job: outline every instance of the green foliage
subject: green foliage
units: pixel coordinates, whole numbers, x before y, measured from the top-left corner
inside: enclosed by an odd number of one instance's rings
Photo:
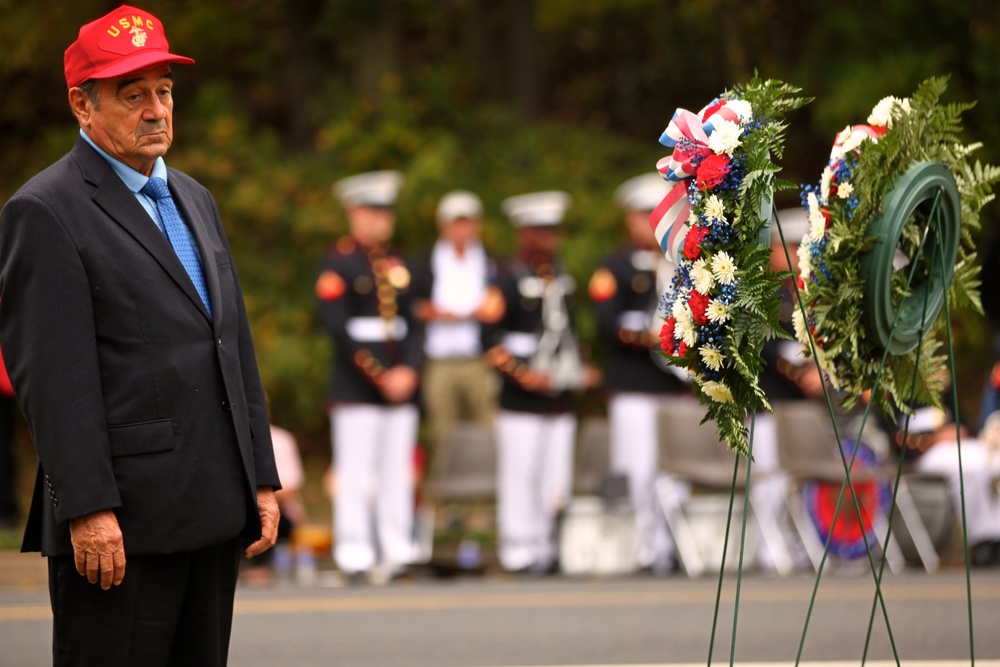
[[[727,122],[739,136],[739,142],[730,148],[731,162],[726,161],[726,179],[709,182],[701,176],[701,165],[719,158],[728,160],[723,147],[703,146],[703,153],[691,163],[699,172],[685,185],[692,215],[687,222],[691,227],[687,234],[700,234],[703,241],[690,254],[687,242],[674,278],[674,288],[667,297],[668,317],[660,338],[669,363],[685,368],[692,376],[694,391],[706,408],[706,418],[715,421],[720,438],[738,453],[749,455],[746,422],[748,412],[770,408],[757,379],[764,365],[760,353],[765,342],[783,334],[779,325],[781,275],[770,268],[770,246],[760,238],[768,234],[775,176],[780,168],[771,159],[781,155],[786,127],[782,116],[808,103],[794,86],[756,76],[747,84],[722,94],[728,108],[740,116],[736,121],[724,121],[714,131],[724,133]],[[673,151],[679,162],[690,159],[690,146],[684,138]],[[720,267],[729,262],[736,268],[732,278]],[[710,303],[695,314],[695,299]],[[734,190],[730,178],[738,181]]]
[[[574,274],[583,282],[604,253],[622,237],[621,216],[609,197],[621,180],[652,168],[658,155],[655,138],[676,107],[691,108],[760,69],[777,78],[799,82],[821,101],[796,115],[780,158],[787,180],[804,181],[824,162],[831,132],[866,112],[874,98],[909,90],[931,73],[949,73],[955,96],[982,102],[963,116],[969,134],[983,141],[982,161],[996,163],[1000,154],[1000,127],[992,117],[1000,104],[1000,19],[990,3],[952,3],[941,0],[892,0],[879,6],[879,21],[863,3],[725,2],[718,0],[666,4],[652,0],[548,0],[529,4],[522,26],[535,39],[515,47],[511,3],[420,0],[218,0],[178,0],[149,6],[166,24],[172,49],[197,59],[196,66],[176,66],[175,144],[168,157],[170,164],[196,173],[217,196],[241,274],[275,420],[302,435],[326,430],[322,396],[330,347],[313,322],[312,274],[327,245],[347,228],[328,187],[336,178],[353,172],[385,167],[402,167],[408,178],[399,207],[398,243],[408,252],[426,248],[434,234],[433,210],[440,193],[457,186],[480,192],[487,207],[486,242],[501,255],[513,248],[513,235],[496,208],[503,196],[552,186],[572,193],[563,257]],[[69,150],[77,130],[67,108],[61,64],[63,51],[82,25],[115,6],[101,0],[0,0],[0,79],[6,96],[0,114],[5,159],[0,164],[0,203],[6,200],[25,180]],[[990,330],[981,318],[957,315],[958,371],[978,388],[991,353]],[[528,49],[536,81],[525,109],[516,50]],[[994,237],[998,213],[987,207],[977,243]],[[678,54],[696,54],[696,66],[686,65]],[[590,342],[592,328],[583,310],[582,326]]]
[[[941,394],[946,379],[942,369],[946,360],[939,339],[946,325],[943,312],[920,345],[906,353],[888,357],[861,320],[865,276],[861,272],[862,257],[873,244],[871,225],[888,213],[883,205],[900,178],[918,163],[941,162],[948,166],[956,181],[961,201],[961,230],[958,257],[948,297],[953,302],[982,312],[974,240],[980,229],[980,210],[992,197],[992,184],[1000,179],[1000,168],[968,163],[968,155],[980,145],[962,143],[962,115],[975,105],[939,102],[947,87],[947,78],[931,78],[921,84],[909,100],[884,99],[879,105],[891,112],[891,119],[873,124],[883,134],[874,140],[855,141],[849,129],[838,135],[834,155],[817,191],[807,190],[810,216],[828,215],[829,229],[818,234],[815,226],[803,243],[803,252],[811,259],[803,268],[803,296],[808,324],[817,342],[816,357],[833,385],[839,389],[847,409],[872,390],[875,404],[889,415],[895,410],[910,411],[915,404],[941,406]],[[919,207],[904,224],[898,248],[908,259],[908,267],[891,275],[891,301],[897,309],[911,294],[909,285],[935,256],[923,245],[933,220]],[[797,337],[808,346],[810,336],[800,311],[796,313]],[[854,187],[846,197],[836,193],[837,188]]]

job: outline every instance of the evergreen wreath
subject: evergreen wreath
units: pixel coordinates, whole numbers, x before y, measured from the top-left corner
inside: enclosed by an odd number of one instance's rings
[[[659,141],[674,152],[658,162],[657,168],[674,186],[649,219],[664,253],[678,263],[669,289],[660,301],[665,320],[660,333],[661,349],[667,363],[684,369],[692,376],[694,393],[708,410],[705,419],[716,421],[718,435],[732,449],[746,456],[749,452],[746,418],[750,411],[771,408],[757,380],[763,365],[761,350],[767,340],[786,336],[779,323],[780,282],[787,275],[770,269],[769,225],[774,191],[796,187],[774,177],[779,170],[771,158],[780,159],[787,125],[781,118],[811,100],[796,95],[801,89],[773,80],[761,81],[756,75],[750,83],[725,92],[697,114],[679,108]]]
[[[806,315],[798,307],[793,316],[796,338],[806,345],[808,356],[812,334],[817,360],[831,386],[839,391],[845,408],[851,408],[870,389],[876,406],[888,415],[894,408],[909,413],[913,404],[940,406],[944,380],[940,334],[946,324],[944,315],[927,310],[912,343],[897,350],[874,330],[865,315],[876,276],[868,275],[877,239],[884,238],[885,220],[902,217],[895,264],[883,271],[888,309],[919,308],[913,284],[939,279],[941,299],[982,312],[973,235],[980,229],[979,212],[993,197],[990,186],[1000,178],[1000,168],[971,161],[967,156],[982,145],[961,143],[961,114],[975,103],[942,105],[939,101],[947,86],[947,78],[931,78],[921,84],[910,99],[884,98],[874,108],[865,125],[848,126],[836,136],[830,159],[817,186],[802,186],[802,201],[810,220],[810,229],[799,247],[799,284]],[[898,191],[935,167],[947,178],[936,205],[925,202],[900,212]],[[955,238],[943,277],[939,274],[942,239],[938,239],[929,216],[936,206],[948,207],[949,189],[953,194]],[[887,347],[890,351],[880,378],[878,374]],[[906,287],[912,271],[916,282]]]

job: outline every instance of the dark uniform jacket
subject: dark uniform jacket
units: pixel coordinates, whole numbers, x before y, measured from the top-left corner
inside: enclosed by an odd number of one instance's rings
[[[686,386],[680,378],[656,364],[653,355],[659,346],[658,337],[649,332],[649,324],[655,315],[660,296],[655,269],[649,262],[647,254],[634,245],[629,244],[619,248],[608,256],[592,277],[588,289],[599,337],[605,345],[607,356],[604,380],[607,390],[646,393],[684,392]]]
[[[97,511],[114,509],[123,533],[126,555],[167,554],[221,544],[240,535],[252,541],[261,535],[256,486],[280,487],[273,457],[267,412],[238,278],[215,204],[207,190],[183,173],[170,169],[168,182],[174,200],[198,242],[213,312],[210,316],[168,240],[104,158],[81,138],[69,154],[33,178],[8,202],[0,216],[0,336],[15,390],[38,451],[40,463],[23,548],[51,555],[72,555],[68,520]]]
[[[522,258],[514,258],[499,268],[496,285],[502,294],[506,308],[503,318],[494,326],[484,326],[484,349],[488,350],[497,345],[503,345],[511,354],[511,358],[497,367],[503,380],[498,404],[502,410],[547,414],[568,412],[574,407],[570,390],[539,393],[525,390],[517,380],[518,375],[531,366],[533,357],[523,345],[539,341],[544,331],[542,300],[539,287],[540,281],[553,278],[562,282],[567,293],[563,301],[564,312],[570,315],[569,332],[576,339],[576,334],[572,314],[575,286],[574,280],[557,265],[547,271],[537,271]]]
[[[316,288],[320,323],[333,339],[335,349],[327,396],[332,403],[344,402],[388,405],[376,386],[378,376],[386,370],[397,365],[409,366],[419,371],[423,360],[423,338],[421,328],[411,312],[412,282],[410,271],[399,255],[379,249],[363,248],[352,237],[341,237],[322,262]]]

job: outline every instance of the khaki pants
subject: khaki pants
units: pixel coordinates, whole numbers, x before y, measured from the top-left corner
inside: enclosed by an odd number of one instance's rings
[[[492,422],[496,410],[497,378],[482,358],[466,359],[428,359],[425,364],[422,388],[430,446],[430,477],[439,477],[441,464],[446,458],[444,451],[446,436],[457,422],[469,421],[487,424]]]

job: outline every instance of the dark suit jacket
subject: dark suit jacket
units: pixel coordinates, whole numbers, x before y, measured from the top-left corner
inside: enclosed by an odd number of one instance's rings
[[[208,191],[183,173],[169,169],[169,187],[200,248],[214,315],[211,319],[168,240],[106,161],[81,138],[69,154],[26,183],[0,212],[0,343],[10,359],[8,370],[39,454],[38,476],[22,550],[54,555],[71,555],[68,520],[99,510],[114,508],[124,535],[126,555],[174,553],[219,544],[239,535],[255,540],[261,533],[255,487],[278,484],[265,405],[240,286],[216,206]]]

